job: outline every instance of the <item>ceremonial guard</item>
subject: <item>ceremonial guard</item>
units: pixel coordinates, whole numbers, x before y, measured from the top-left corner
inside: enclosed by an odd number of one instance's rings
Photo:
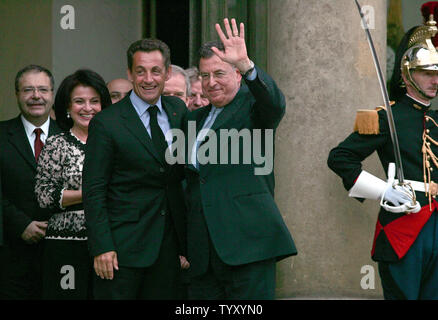
[[[377,261],[385,299],[438,299],[438,227],[437,202],[434,197],[437,193],[438,169],[438,112],[430,109],[430,100],[436,96],[438,85],[438,54],[430,39],[438,32],[432,17],[427,24],[410,30],[403,39],[398,50],[398,65],[401,71],[400,84],[403,94],[388,108],[380,107],[375,110],[360,110],[357,115],[353,133],[330,152],[327,165],[342,178],[344,186],[349,192],[349,196],[360,200],[367,199],[380,200],[381,208],[378,217],[371,254],[373,260]],[[385,182],[362,169],[361,162],[376,150],[382,165],[388,173],[388,180]],[[397,152],[400,158],[397,162]],[[393,177],[396,170],[397,176]]]

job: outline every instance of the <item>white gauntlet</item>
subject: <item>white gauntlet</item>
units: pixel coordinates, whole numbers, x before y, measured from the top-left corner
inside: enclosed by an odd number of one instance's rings
[[[395,163],[390,163],[388,167],[388,180],[386,183],[382,180],[365,171],[362,171],[357,180],[354,186],[350,189],[349,194],[350,197],[356,197],[368,199],[380,200],[380,205],[387,211],[395,213],[405,212],[414,213],[420,211],[421,207],[417,200],[414,204],[415,194],[414,190],[407,185],[394,184],[395,170]]]

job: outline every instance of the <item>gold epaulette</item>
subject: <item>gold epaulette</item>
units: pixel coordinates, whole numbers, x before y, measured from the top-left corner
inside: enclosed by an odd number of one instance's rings
[[[358,132],[360,134],[371,135],[380,134],[379,125],[378,111],[383,109],[387,109],[383,106],[379,106],[373,110],[363,109],[359,109],[357,112],[354,127],[354,132]],[[392,105],[396,102],[392,101],[391,100],[390,105]]]

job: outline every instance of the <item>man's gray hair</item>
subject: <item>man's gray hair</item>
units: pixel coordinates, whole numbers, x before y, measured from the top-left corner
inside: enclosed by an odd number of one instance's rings
[[[186,95],[188,98],[191,94],[191,85],[189,77],[187,73],[184,69],[179,66],[171,64],[171,76],[175,75],[180,74],[184,77],[186,85]]]

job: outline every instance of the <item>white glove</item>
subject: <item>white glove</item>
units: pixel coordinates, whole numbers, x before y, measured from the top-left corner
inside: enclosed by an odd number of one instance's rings
[[[396,186],[389,185],[387,189],[385,191],[383,196],[383,200],[391,203],[396,206],[399,206],[406,203],[407,202],[409,203],[413,200],[410,196],[411,192],[407,187],[399,185],[394,185]]]
[[[421,206],[417,200],[414,204],[415,195],[414,190],[405,185],[394,184],[395,168],[395,163],[390,163],[388,167],[388,176],[387,187],[385,191],[382,195],[380,205],[387,211],[394,213],[406,212],[413,213],[419,212],[421,210]],[[392,203],[394,205],[389,205],[388,202]]]
[[[349,191],[349,196],[352,197],[369,199],[380,200],[380,204],[386,211],[395,213],[406,212],[411,212],[416,213],[422,208],[417,200],[414,205],[412,200],[416,197],[414,191],[409,188],[409,186],[396,184],[394,180],[395,174],[395,163],[390,163],[388,167],[388,178],[387,182],[382,180],[363,170],[356,181],[353,187]]]

